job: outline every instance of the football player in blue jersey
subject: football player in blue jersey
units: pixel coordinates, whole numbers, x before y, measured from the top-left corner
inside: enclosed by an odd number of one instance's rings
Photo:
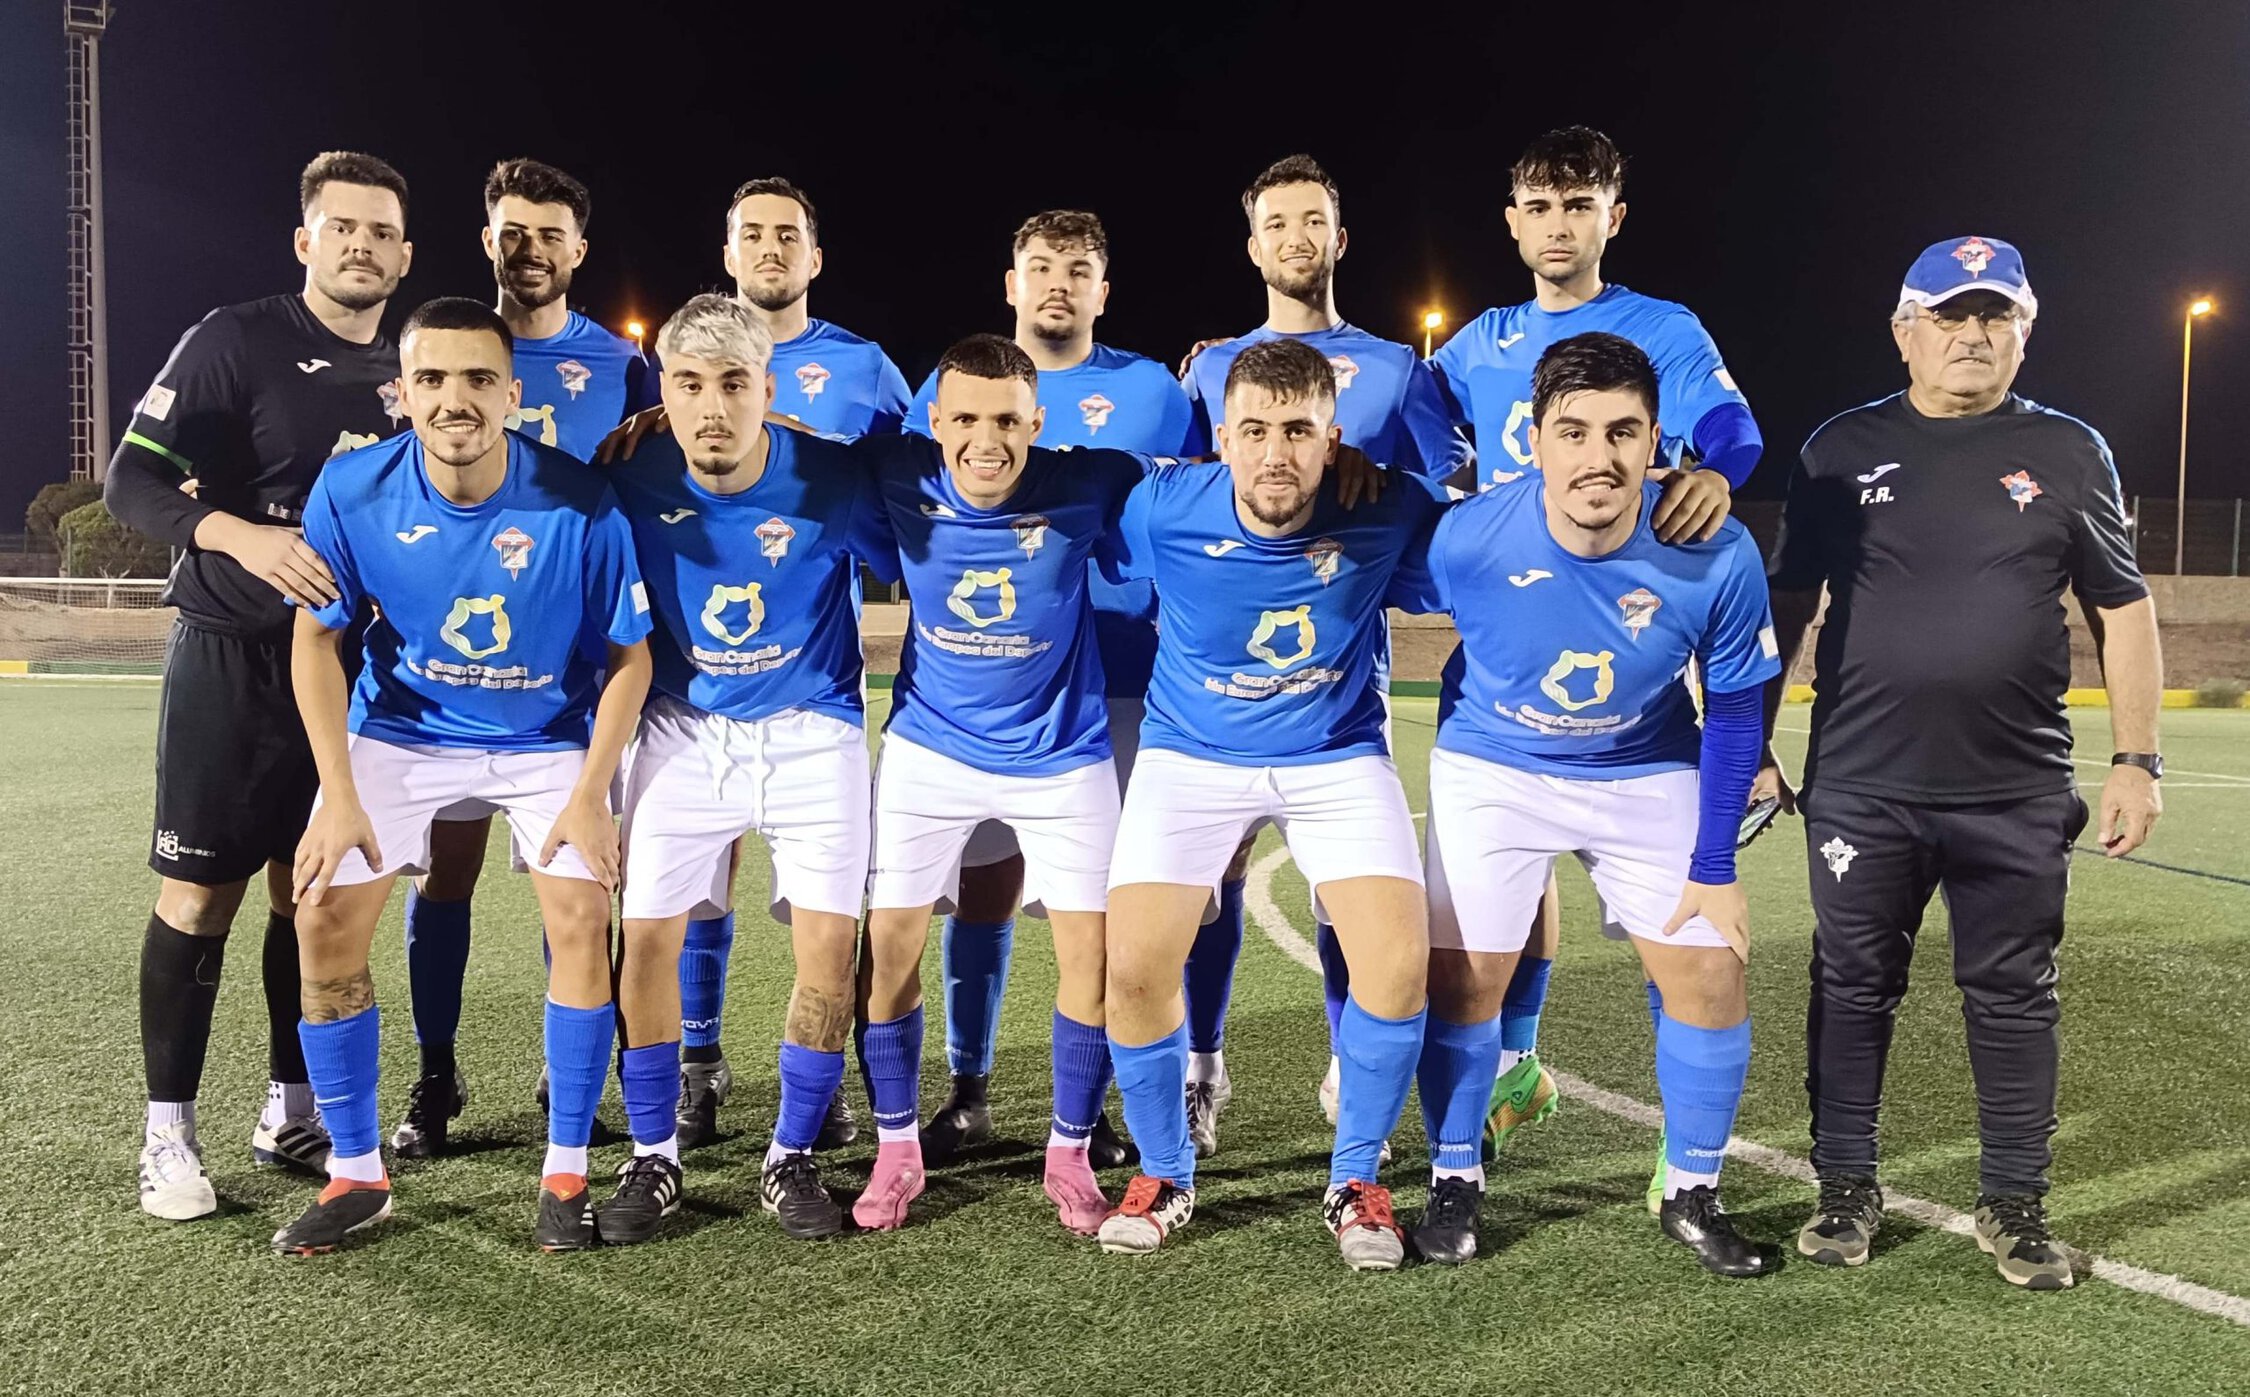
[[[1479,456],[1477,489],[1510,483],[1531,472],[1532,370],[1549,345],[1592,329],[1616,333],[1638,344],[1657,365],[1664,432],[1652,478],[1670,475],[1653,522],[1660,540],[1710,540],[1727,514],[1730,491],[1746,481],[1763,448],[1758,427],[1707,331],[1687,308],[1602,281],[1601,262],[1609,241],[1622,228],[1624,157],[1604,134],[1583,126],[1549,132],[1532,143],[1511,170],[1512,201],[1505,214],[1523,261],[1533,274],[1533,300],[1485,311],[1448,340],[1430,361],[1474,432]],[[1502,1068],[1494,1089],[1487,1133],[1487,1157],[1494,1156],[1516,1128],[1550,1116],[1559,1100],[1553,1080],[1536,1055],[1537,1034],[1559,927],[1551,888],[1509,991],[1502,1017]]]
[[[1556,856],[1573,853],[1586,865],[1610,919],[1629,934],[1657,990],[1656,1073],[1665,1112],[1667,1159],[1659,1206],[1662,1229],[1718,1275],[1763,1275],[1779,1265],[1775,1252],[1744,1239],[1718,1202],[1717,1180],[1749,1064],[1747,904],[1735,870],[1735,839],[1761,751],[1763,686],[1780,670],[1761,557],[1745,529],[1730,519],[1709,542],[1664,545],[1652,527],[1660,488],[1646,478],[1660,451],[1660,379],[1647,354],[1622,336],[1595,331],[1554,343],[1535,368],[1528,444],[1539,479],[1486,492],[1447,511],[1405,607],[1450,612],[1462,639],[1446,670],[1429,785],[1430,1023],[1419,1076],[1434,1166],[1430,1203],[1414,1239],[1425,1258],[1457,1264],[1474,1256],[1483,1179],[1478,1146],[1490,1081],[1498,1062],[1501,1006]],[[1704,685],[1701,732],[1687,677],[1692,660]]]
[[[781,1106],[763,1171],[762,1200],[790,1237],[821,1238],[842,1230],[842,1212],[823,1186],[810,1152],[844,1072],[844,1048],[853,1019],[855,934],[868,874],[870,781],[861,692],[862,665],[853,589],[858,561],[895,571],[897,558],[869,479],[845,445],[806,432],[767,430],[769,340],[752,312],[730,297],[696,296],[665,324],[656,338],[671,434],[653,439],[611,475],[632,530],[656,619],[654,682],[623,795],[625,887],[618,992],[625,1042],[619,1068],[635,1151],[597,1222],[604,1244],[644,1241],[679,1204],[680,954],[689,915],[719,916],[731,906],[732,846],[750,830],[763,835],[773,851],[772,914],[790,930],[797,971],[780,1049]]]
[[[1143,1169],[1097,1234],[1106,1251],[1151,1251],[1193,1215],[1196,1156],[1187,1107],[1190,1045],[1181,973],[1238,844],[1268,821],[1278,826],[1351,964],[1353,986],[1336,1035],[1343,1063],[1336,1137],[1322,1215],[1354,1270],[1395,1270],[1405,1242],[1378,1174],[1380,1155],[1404,1105],[1422,1049],[1428,945],[1419,842],[1386,741],[1384,704],[1374,681],[1388,594],[1407,583],[1442,507],[1434,485],[1403,481],[1370,505],[1345,513],[1330,468],[1338,449],[1336,370],[1317,348],[1287,336],[1245,348],[1229,366],[1219,438],[1223,462],[1154,473],[1131,493],[1113,548],[1120,574],[1153,580],[1159,600],[1160,641],[1138,756],[1112,858],[1107,1008],[1115,1069]]]
[[[1035,368],[1023,348],[995,335],[973,335],[942,357],[930,423],[933,438],[864,439],[853,448],[872,461],[907,585],[911,619],[876,777],[873,868],[868,899],[868,968],[861,985],[862,1060],[880,1140],[874,1172],[853,1213],[865,1229],[898,1228],[924,1185],[918,1090],[923,1028],[920,966],[933,907],[955,898],[963,852],[976,826],[994,818],[1012,827],[1024,856],[1026,909],[1051,921],[1059,971],[1052,1036],[1054,1110],[1045,1158],[1045,1190],[1067,1228],[1091,1236],[1108,1209],[1087,1154],[1111,1071],[1103,1016],[1104,912],[1119,801],[1087,584],[1089,562],[1110,533],[1127,492],[1143,475],[1145,458],[1107,450],[1049,451],[1032,445],[1042,427]]]
[[[514,367],[525,396],[504,425],[586,462],[618,421],[655,401],[655,384],[643,352],[567,306],[567,294],[586,253],[591,198],[583,184],[559,168],[520,157],[499,162],[485,179],[482,242],[498,288],[497,311],[514,336]],[[392,1148],[401,1158],[424,1158],[444,1153],[451,1123],[467,1105],[467,1085],[457,1063],[457,1037],[471,934],[471,898],[484,861],[494,807],[472,803],[441,814],[431,833],[430,872],[410,883],[404,916],[411,1008],[420,1064],[403,1118],[390,1137]]]
[[[1382,339],[1341,319],[1333,278],[1348,245],[1336,182],[1308,155],[1291,155],[1263,170],[1242,194],[1242,207],[1249,224],[1248,255],[1266,283],[1267,320],[1259,328],[1234,339],[1200,347],[1182,373],[1197,414],[1189,448],[1198,455],[1210,452],[1225,411],[1224,388],[1233,358],[1253,344],[1284,338],[1299,339],[1325,355],[1335,372],[1333,420],[1345,445],[1356,447],[1382,467],[1441,481],[1466,473],[1474,457],[1434,376],[1410,346]],[[1191,1114],[1198,1150],[1207,1156],[1217,1149],[1217,1118],[1233,1094],[1223,1055],[1224,1024],[1243,936],[1242,893],[1246,848],[1222,883],[1219,916],[1203,928],[1187,965]],[[1347,998],[1345,960],[1325,922],[1318,929],[1332,1036]],[[1333,1121],[1339,1064],[1333,1056],[1319,1093],[1324,1111]],[[1388,641],[1379,649],[1375,683],[1388,692]]]
[[[1169,370],[1146,357],[1096,342],[1095,322],[1107,306],[1110,250],[1102,223],[1088,211],[1054,210],[1033,215],[1017,229],[1003,290],[1015,313],[1014,339],[1038,370],[1039,446],[1112,447],[1153,456],[1179,456],[1186,447],[1193,408]],[[1000,822],[987,822],[970,838],[955,913],[945,920],[942,953],[951,1094],[924,1127],[923,1144],[928,1161],[941,1162],[992,1133],[988,1093],[1024,869],[1012,831]],[[1097,638],[1106,681],[1112,746],[1120,780],[1128,778],[1156,643],[1153,589],[1144,581],[1112,584],[1096,571],[1089,577]],[[1089,1150],[1096,1168],[1117,1167],[1129,1157],[1103,1114]],[[908,417],[909,430],[926,431],[937,382],[933,372]]]
[[[517,853],[530,868],[551,950],[545,1050],[553,1091],[534,1240],[546,1251],[582,1250],[596,1240],[586,1150],[615,1030],[609,949],[610,899],[620,868],[608,788],[650,683],[649,618],[628,524],[595,469],[501,427],[520,399],[506,326],[493,311],[465,298],[441,298],[420,306],[401,330],[402,400],[415,432],[332,461],[307,501],[304,536],[335,578],[336,598],[297,616],[291,676],[321,779],[321,794],[295,858],[306,1061],[334,1141],[326,1190],[272,1241],[277,1252],[302,1256],[330,1251],[392,1210],[376,1112],[380,1027],[367,953],[394,879],[428,869],[430,827],[438,812],[465,800],[488,802],[508,814]],[[347,694],[343,637],[362,605],[373,607],[363,671]]]

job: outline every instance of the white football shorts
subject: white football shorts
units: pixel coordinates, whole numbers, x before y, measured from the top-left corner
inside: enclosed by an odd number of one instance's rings
[[[1574,854],[1585,866],[1601,898],[1604,921],[1635,937],[1681,946],[1725,946],[1725,940],[1706,918],[1693,918],[1670,938],[1662,934],[1684,891],[1698,830],[1700,777],[1694,768],[1614,780],[1570,778],[1532,773],[1438,747],[1431,752],[1427,882],[1431,900],[1430,931],[1432,947],[1507,954],[1524,948],[1543,888],[1559,854]]]
[[[996,819],[1012,827],[1026,860],[1023,908],[1030,915],[1043,918],[1049,911],[1100,911],[1106,908],[1110,854],[1116,838],[1120,800],[1113,762],[1110,758],[1052,776],[1015,776],[985,772],[892,733],[886,735],[876,764],[873,867],[868,902],[873,908],[907,908],[930,904],[947,911],[956,893],[966,845],[979,822]]]
[[[1107,724],[1121,798],[1126,787],[1139,745],[1140,728],[1145,712],[1144,699],[1112,696],[1107,701]],[[962,858],[963,868],[979,868],[1002,862],[1020,853],[1014,830],[999,820],[985,820],[973,831]]]
[[[355,734],[348,739],[353,779],[374,831],[384,870],[376,874],[356,849],[346,854],[331,882],[337,886],[357,885],[383,877],[427,873],[430,859],[430,826],[440,812],[470,801],[508,817],[514,865],[559,877],[594,879],[574,848],[563,846],[543,869],[537,863],[538,855],[580,775],[586,756],[585,750],[509,752],[395,744]]]

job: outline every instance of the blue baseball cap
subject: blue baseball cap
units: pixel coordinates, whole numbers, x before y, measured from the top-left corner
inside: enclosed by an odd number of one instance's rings
[[[1999,294],[2021,307],[2029,316],[2037,316],[2037,300],[2028,283],[2021,254],[2015,246],[2001,239],[1972,236],[1938,242],[1925,249],[1910,266],[1900,290],[1899,309],[1912,305],[1931,307],[1967,291],[1984,290]]]

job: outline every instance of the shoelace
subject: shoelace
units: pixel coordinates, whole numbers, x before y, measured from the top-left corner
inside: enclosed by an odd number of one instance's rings
[[[2003,1232],[2026,1244],[2046,1244],[2051,1240],[2042,1203],[2033,1197],[1999,1196],[1988,1199],[1986,1204]]]
[[[1389,1191],[1379,1186],[1352,1181],[1332,1197],[1325,1210],[1331,1230],[1342,1230],[1346,1213],[1356,1209],[1355,1226],[1371,1226],[1389,1230],[1397,1230]]]
[[[165,1138],[157,1143],[150,1160],[152,1171],[162,1182],[169,1184],[192,1178],[201,1171],[200,1160],[193,1148],[183,1139]]]
[[[1706,1229],[1726,1225],[1727,1215],[1715,1189],[1705,1184],[1685,1190],[1679,1197],[1689,1220]]]
[[[1143,1175],[1133,1179],[1118,1207],[1118,1213],[1129,1215],[1146,1215],[1152,1212],[1165,1184],[1165,1180]]]
[[[776,1184],[779,1191],[790,1196],[804,1196],[820,1189],[816,1166],[810,1157],[805,1155],[790,1155],[776,1165]]]
[[[1822,1180],[1816,1209],[1822,1218],[1862,1223],[1880,1207],[1875,1192],[1866,1186],[1851,1180]]]
[[[1447,1178],[1439,1180],[1430,1192],[1429,1221],[1437,1225],[1450,1227],[1471,1224],[1475,1218],[1479,1194],[1475,1186],[1466,1179]]]

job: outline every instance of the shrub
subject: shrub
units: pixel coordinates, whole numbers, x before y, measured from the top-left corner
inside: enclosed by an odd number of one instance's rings
[[[2237,708],[2241,706],[2246,693],[2250,691],[2250,685],[2239,679],[2211,679],[2198,686],[2194,693],[2194,706],[2201,708]]]
[[[58,549],[58,524],[64,516],[102,498],[102,485],[92,481],[68,480],[47,485],[36,494],[25,515],[25,525],[30,551],[41,552]]]
[[[62,556],[62,573],[69,577],[161,577],[169,570],[170,553],[162,544],[121,524],[98,499],[62,515],[56,530]]]

